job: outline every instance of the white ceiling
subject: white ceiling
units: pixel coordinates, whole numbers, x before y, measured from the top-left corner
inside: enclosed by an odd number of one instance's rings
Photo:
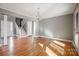
[[[75,4],[71,3],[0,3],[0,8],[2,8],[16,13],[19,14],[31,17],[36,17],[37,12],[39,12],[39,16],[41,19],[46,18],[48,18],[58,16],[69,14],[72,14],[74,11],[77,4],[73,3]],[[37,8],[40,8],[38,11]]]

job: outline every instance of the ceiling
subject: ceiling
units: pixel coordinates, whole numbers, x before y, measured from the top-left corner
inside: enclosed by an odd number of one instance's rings
[[[48,18],[53,17],[64,15],[71,14],[73,13],[77,4],[75,3],[0,3],[0,8],[6,9],[6,10],[17,13],[18,14],[20,14],[26,16],[35,18],[36,17],[38,12],[39,12],[39,15],[38,15],[40,19]],[[39,9],[38,10],[38,8],[39,8]]]

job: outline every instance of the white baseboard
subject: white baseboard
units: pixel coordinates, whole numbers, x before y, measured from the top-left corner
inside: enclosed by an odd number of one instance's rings
[[[45,36],[41,36],[40,35],[36,36],[33,37],[43,37],[48,39],[57,40],[65,41],[72,42],[72,40],[63,39],[59,38],[53,38]]]

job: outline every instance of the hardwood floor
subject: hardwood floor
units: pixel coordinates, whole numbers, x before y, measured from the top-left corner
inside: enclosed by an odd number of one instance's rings
[[[72,43],[72,42],[63,41],[59,40],[53,40],[41,37],[36,38],[32,39],[29,35],[29,37],[22,37],[16,38],[18,37],[12,37],[9,39],[8,40],[8,45],[0,47],[0,55],[3,56],[11,56],[9,55],[18,56],[78,56],[78,54],[75,49]]]

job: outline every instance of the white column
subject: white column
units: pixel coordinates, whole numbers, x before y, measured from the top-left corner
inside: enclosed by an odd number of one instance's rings
[[[7,45],[7,15],[3,15],[4,19],[4,45]]]
[[[32,35],[32,22],[30,21],[28,21],[27,26],[27,35]]]

